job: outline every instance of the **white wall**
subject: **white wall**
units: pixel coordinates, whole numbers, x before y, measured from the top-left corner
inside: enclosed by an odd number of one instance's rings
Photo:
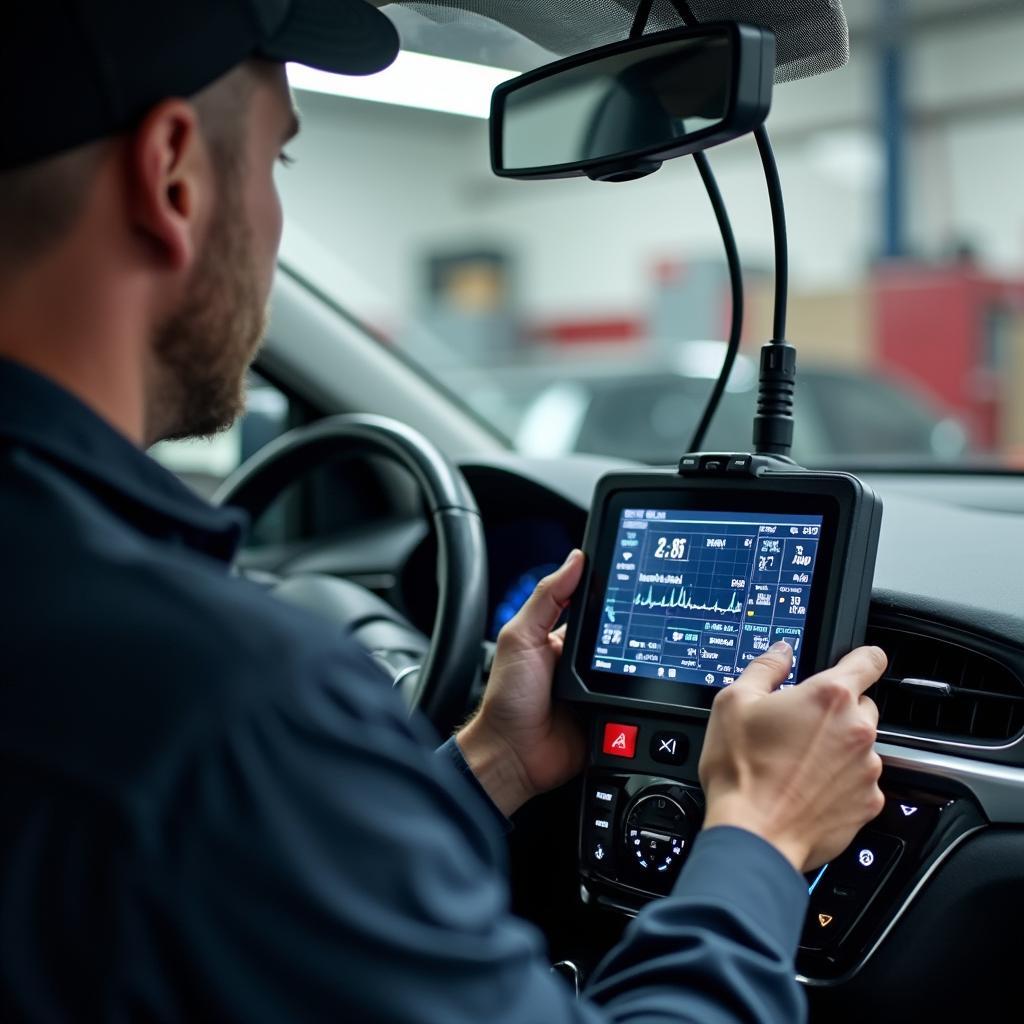
[[[288,148],[296,166],[280,171],[278,179],[286,210],[286,230],[283,251],[316,276],[318,284],[351,300],[357,311],[385,326],[396,319],[395,311],[408,312],[416,288],[417,255],[458,218],[462,198],[455,180],[461,180],[460,161],[456,155],[464,137],[480,127],[476,120],[366,102],[303,93],[297,96],[304,130]]]
[[[1024,3],[1016,17],[969,22],[930,34],[909,55],[910,86],[915,110],[914,146],[911,156],[911,237],[925,253],[941,251],[959,239],[974,244],[988,267],[1009,274],[1024,274],[1024,61]]]

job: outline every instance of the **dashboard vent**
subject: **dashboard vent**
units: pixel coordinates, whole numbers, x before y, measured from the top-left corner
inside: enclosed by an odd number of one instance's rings
[[[873,626],[868,629],[867,642],[885,650],[890,660],[887,673],[874,688],[872,695],[878,704],[880,715],[879,729],[940,740],[994,742],[1011,740],[1024,729],[1024,684],[1014,672],[994,658],[951,641],[891,627]]]

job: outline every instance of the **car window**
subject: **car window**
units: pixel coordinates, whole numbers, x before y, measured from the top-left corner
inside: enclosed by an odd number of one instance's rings
[[[245,414],[227,430],[207,439],[159,442],[149,452],[204,497],[210,497],[221,483],[250,456],[288,429],[291,424],[291,404],[285,394],[253,370],[248,379]]]
[[[407,52],[443,61],[426,72],[436,89],[388,72],[354,86],[342,79],[294,77],[305,129],[290,150],[297,164],[279,173],[287,219],[282,258],[294,272],[331,296],[507,436],[534,454],[560,454],[567,446],[661,463],[683,451],[721,361],[728,330],[729,291],[718,231],[692,160],[678,158],[637,182],[610,184],[578,179],[520,182],[498,179],[491,173],[486,110],[493,84],[558,56],[491,19],[459,15],[459,29],[432,19],[428,8],[389,6]],[[1024,155],[1024,111],[1019,102],[1024,4],[906,0],[901,4],[847,4],[852,58],[837,72],[776,86],[769,122],[787,201],[791,266],[788,334],[809,374],[801,379],[802,457],[833,461],[883,455],[907,461],[985,456],[1014,461],[1024,444],[1024,193],[1015,180]],[[730,209],[746,273],[747,312],[743,351],[752,366],[771,329],[772,234],[763,178],[753,142],[746,137],[708,153]],[[749,446],[748,408],[739,394],[724,402],[708,445]],[[671,374],[685,382],[665,391],[635,383],[642,374]]]
[[[612,387],[604,387],[594,394],[576,440],[575,448],[579,451],[667,464],[677,461],[680,453],[680,437],[688,438],[696,428],[708,383],[655,377],[637,382],[621,382]],[[754,407],[753,392],[748,391],[738,394],[726,392],[705,446],[710,450],[737,451],[749,445]]]

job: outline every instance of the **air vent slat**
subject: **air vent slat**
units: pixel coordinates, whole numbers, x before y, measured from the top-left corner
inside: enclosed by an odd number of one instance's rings
[[[887,674],[876,686],[873,693],[880,712],[879,728],[885,731],[958,742],[1001,743],[1017,737],[1024,728],[1024,683],[1013,670],[994,658],[955,642],[896,627],[874,626],[869,629],[868,642],[883,648],[891,658]]]

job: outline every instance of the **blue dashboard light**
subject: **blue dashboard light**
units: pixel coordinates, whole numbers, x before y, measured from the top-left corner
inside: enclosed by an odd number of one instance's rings
[[[814,880],[810,885],[808,891],[808,895],[811,895],[825,873],[829,865],[827,863],[822,866]]]
[[[523,574],[508,587],[495,609],[492,625],[492,636],[496,637],[504,625],[514,617],[533,592],[540,580],[558,568],[557,563],[547,563],[534,567]]]

